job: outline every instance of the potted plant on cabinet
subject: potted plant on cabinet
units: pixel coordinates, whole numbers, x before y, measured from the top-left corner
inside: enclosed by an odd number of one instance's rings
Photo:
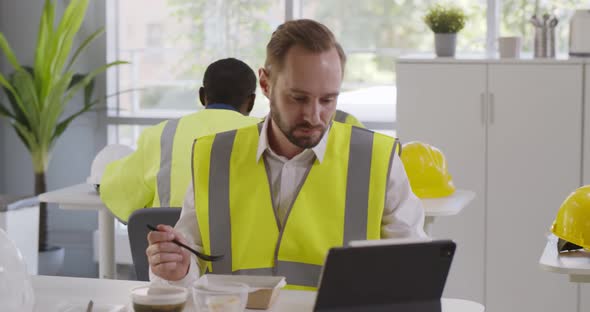
[[[60,20],[55,25],[55,4],[53,0],[46,0],[40,19],[38,37],[33,66],[29,67],[21,65],[6,39],[4,34],[0,33],[0,48],[14,70],[8,77],[0,73],[0,83],[7,98],[7,103],[0,103],[0,116],[6,117],[27,149],[31,156],[35,177],[34,191],[36,195],[46,192],[46,174],[52,150],[56,142],[75,118],[96,106],[101,101],[92,97],[95,76],[104,72],[110,67],[125,63],[118,61],[103,65],[88,73],[74,73],[73,66],[80,54],[88,47],[90,43],[104,32],[102,28],[89,35],[74,51],[73,47],[74,39],[80,29],[90,0],[71,0],[65,10]],[[45,203],[41,203],[39,223],[39,252],[56,251],[55,247],[49,246],[47,240],[47,208]],[[64,116],[65,108],[75,95],[83,92],[83,106],[71,115]]]
[[[455,55],[456,39],[457,33],[464,28],[466,19],[465,12],[459,7],[451,5],[446,6],[441,4],[435,4],[429,8],[424,18],[424,20],[427,25],[435,34],[435,47],[436,55],[440,57],[451,57]]]

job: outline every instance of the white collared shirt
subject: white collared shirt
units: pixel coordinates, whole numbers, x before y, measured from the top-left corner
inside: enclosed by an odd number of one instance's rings
[[[257,150],[257,161],[262,161],[260,157],[264,157],[268,164],[270,181],[270,187],[274,205],[279,206],[274,208],[282,224],[289,208],[295,199],[296,193],[306,174],[316,157],[321,164],[325,154],[329,129],[325,133],[318,144],[313,148],[305,150],[291,159],[276,154],[270,147],[268,143],[268,130],[270,118],[266,118],[263,124]],[[405,170],[397,153],[392,159],[391,169],[387,184],[385,205],[383,213],[381,232],[382,238],[395,238],[426,237],[423,227],[424,223],[424,210],[420,201],[411,190]],[[194,203],[194,194],[192,180],[185,197],[180,217],[175,229],[184,235],[189,244],[193,245],[202,252],[202,241],[198,225]],[[185,286],[189,285],[199,277],[199,269],[192,256],[191,266],[187,275],[183,280],[176,282]],[[156,276],[149,272],[152,280]]]

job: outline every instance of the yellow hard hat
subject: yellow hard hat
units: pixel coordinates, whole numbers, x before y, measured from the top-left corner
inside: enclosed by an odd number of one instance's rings
[[[409,181],[413,191],[419,198],[433,198],[449,196],[454,193],[455,189],[451,176],[448,171],[446,161],[442,152],[437,148],[422,142],[415,141],[409,142],[403,145],[401,154],[401,158],[408,176]]]
[[[551,232],[560,239],[558,246],[559,251],[578,249],[583,248],[590,249],[590,184],[577,189],[568,196],[561,205],[556,217],[551,228]]]

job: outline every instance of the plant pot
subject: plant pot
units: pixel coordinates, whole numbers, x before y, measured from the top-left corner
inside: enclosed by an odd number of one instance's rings
[[[39,251],[39,256],[38,271],[40,275],[51,275],[53,276],[61,273],[63,267],[65,251],[64,247],[53,246],[49,246],[46,251]]]
[[[452,57],[455,55],[456,41],[456,33],[435,33],[435,49],[437,57]]]

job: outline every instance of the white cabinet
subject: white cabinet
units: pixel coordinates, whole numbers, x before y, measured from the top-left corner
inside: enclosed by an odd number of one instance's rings
[[[398,95],[397,113],[398,135],[402,141],[422,140],[441,148],[447,157],[449,168],[456,184],[461,187],[474,190],[478,198],[458,216],[436,223],[433,232],[435,237],[454,239],[458,243],[457,254],[444,296],[472,299],[484,303],[487,311],[578,311],[578,287],[562,276],[538,270],[538,258],[546,242],[545,236],[561,202],[574,189],[580,185],[582,171],[583,65],[571,62],[479,62],[454,60],[447,62],[400,62],[397,67]]]
[[[468,298],[483,303],[484,289],[483,281],[484,275],[484,209],[485,171],[485,127],[481,120],[481,105],[486,87],[486,65],[463,65],[431,64],[427,65],[399,64],[396,69],[397,77],[398,104],[397,111],[398,135],[402,141],[421,140],[437,146],[444,152],[456,186],[474,191],[477,195],[473,202],[458,215],[447,218],[439,218],[433,225],[434,236],[452,238],[457,242],[458,246],[446,287],[445,296],[457,298]]]
[[[563,199],[580,184],[582,151],[582,65],[538,65],[490,64],[488,73],[489,115],[487,146],[487,177],[486,286],[486,302],[489,311],[577,311],[576,285],[569,282],[564,276],[548,273],[538,268],[538,259],[546,243],[545,237]]]
[[[585,185],[590,184],[590,65],[585,65],[585,93],[584,100],[585,98],[584,121],[584,136],[583,147],[584,151],[583,166],[583,184]],[[580,311],[590,311],[590,284],[581,284],[580,301]]]
[[[8,236],[15,244],[21,253],[27,265],[27,272],[32,275],[37,275],[38,271],[38,234],[39,212],[39,208],[38,204],[24,205],[17,209],[4,211],[0,208],[0,229],[4,230]],[[2,204],[0,198],[0,205]]]

